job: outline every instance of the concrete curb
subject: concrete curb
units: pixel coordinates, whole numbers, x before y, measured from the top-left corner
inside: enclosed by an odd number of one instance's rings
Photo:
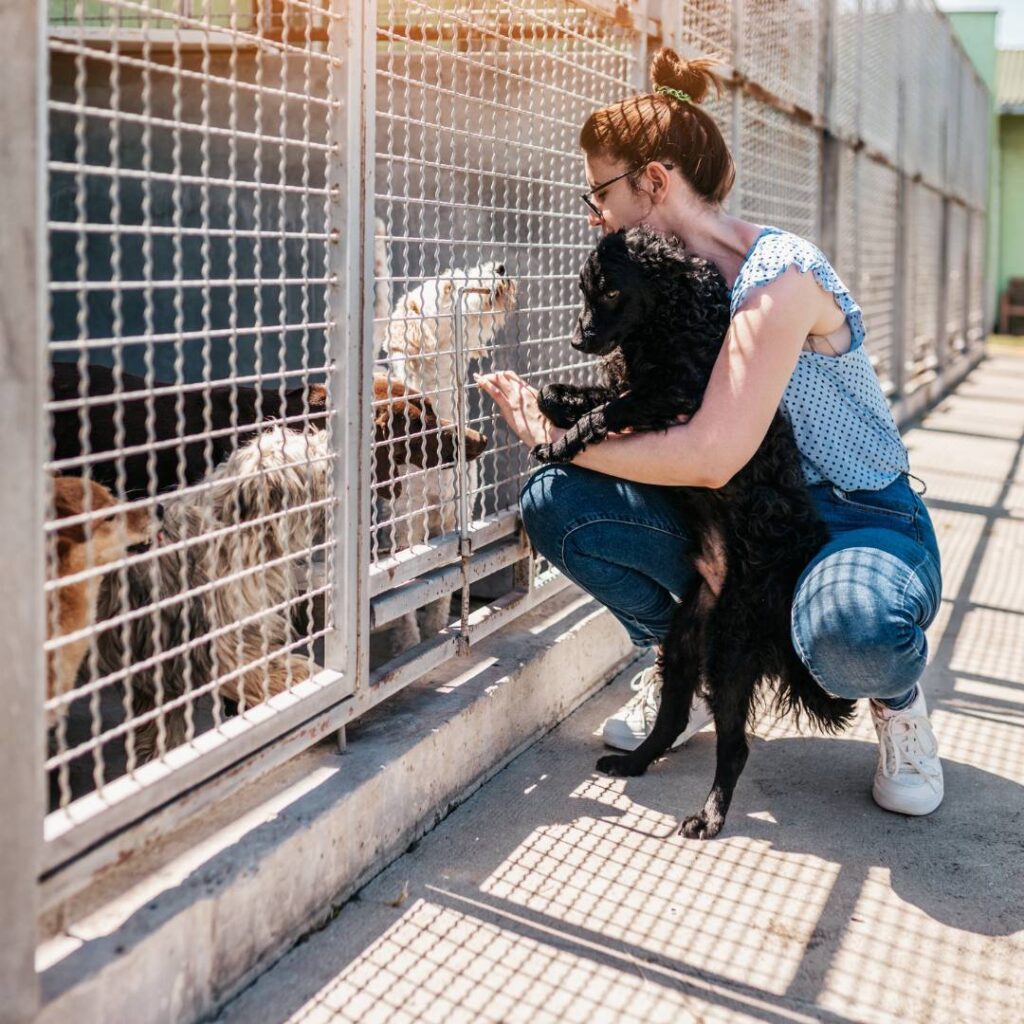
[[[350,744],[344,755],[321,743],[171,836],[135,872],[138,881],[40,947],[43,1005],[39,1023],[131,1021],[140,1024],[192,1021],[210,1015],[280,957],[300,938],[326,923],[345,900],[523,750],[604,685],[637,653],[609,612],[573,588],[552,598],[424,682],[409,688],[350,729]]]

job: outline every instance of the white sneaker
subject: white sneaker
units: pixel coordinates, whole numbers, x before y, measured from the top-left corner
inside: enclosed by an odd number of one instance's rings
[[[619,711],[605,720],[602,727],[602,737],[606,745],[625,751],[635,750],[653,729],[660,703],[662,680],[654,664],[635,674],[629,685],[637,693]],[[677,748],[711,720],[711,712],[702,698],[695,696],[687,728],[672,742],[671,749]]]
[[[929,721],[923,692],[918,687],[918,695],[909,707],[897,711],[871,701],[871,712],[879,742],[879,759],[873,786],[873,796],[876,803],[887,810],[908,815],[926,815],[935,810],[942,801],[944,793],[943,775],[936,738]]]

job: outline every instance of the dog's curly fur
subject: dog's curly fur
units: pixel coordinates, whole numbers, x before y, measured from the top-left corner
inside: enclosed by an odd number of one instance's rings
[[[303,434],[275,427],[258,434],[207,475],[208,489],[170,498],[163,508],[160,543],[151,560],[135,562],[126,569],[124,585],[114,574],[106,578],[100,591],[98,617],[106,621],[127,612],[135,613],[126,624],[102,625],[97,640],[97,670],[104,676],[130,670],[124,682],[131,697],[133,719],[142,719],[135,735],[134,756],[141,762],[184,741],[193,691],[210,692],[250,707],[309,677],[317,668],[309,658],[290,649],[297,642],[291,616],[304,591],[303,566],[314,544],[324,539],[332,496],[333,456],[326,431],[313,429]]]
[[[831,696],[819,687],[795,653],[790,636],[790,609],[798,577],[829,536],[808,495],[791,427],[778,411],[753,459],[722,488],[674,488],[681,515],[695,537],[693,561],[701,579],[677,608],[660,657],[663,686],[659,712],[652,732],[632,754],[601,757],[597,770],[613,776],[640,775],[686,727],[694,692],[700,692],[712,708],[718,739],[717,768],[713,785],[702,811],[684,820],[679,833],[692,838],[710,838],[719,833],[748,754],[745,727],[762,704],[771,703],[779,713],[805,713],[814,725],[832,733],[849,725],[855,703]],[[642,227],[605,236],[590,256],[580,276],[584,303],[573,341],[574,348],[605,357],[603,388],[550,384],[539,393],[540,410],[568,432],[554,444],[537,446],[533,453],[543,462],[566,462],[590,443],[601,442],[609,431],[664,429],[697,411],[730,322],[729,293],[722,277],[712,263],[686,253],[680,245]]]

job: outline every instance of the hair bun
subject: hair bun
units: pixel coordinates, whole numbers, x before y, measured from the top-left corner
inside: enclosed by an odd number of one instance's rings
[[[722,94],[722,79],[712,70],[722,62],[713,56],[684,60],[672,49],[665,47],[657,51],[652,58],[650,72],[653,87],[666,86],[688,93],[694,103],[702,102],[713,86],[717,97]]]

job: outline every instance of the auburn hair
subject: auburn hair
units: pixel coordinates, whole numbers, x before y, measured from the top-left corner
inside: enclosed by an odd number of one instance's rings
[[[680,171],[697,194],[710,203],[721,203],[731,191],[735,177],[735,166],[717,124],[699,104],[714,89],[717,97],[722,93],[722,79],[713,69],[722,62],[712,55],[687,61],[670,48],[661,48],[652,58],[650,72],[653,89],[664,86],[689,94],[689,102],[659,91],[637,95],[599,109],[588,117],[581,130],[579,144],[587,155],[625,162],[638,171],[654,160],[670,163]],[[635,191],[639,186],[632,175],[627,179]]]

